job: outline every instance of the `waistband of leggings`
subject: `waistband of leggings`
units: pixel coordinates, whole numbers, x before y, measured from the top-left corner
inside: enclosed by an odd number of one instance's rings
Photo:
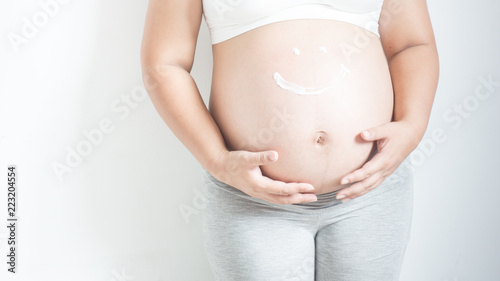
[[[205,179],[214,184],[222,189],[232,193],[236,195],[244,197],[248,199],[275,206],[279,206],[285,209],[297,209],[296,207],[300,207],[299,209],[319,209],[333,206],[334,205],[342,204],[341,199],[336,199],[337,193],[357,182],[350,183],[341,188],[341,189],[326,193],[321,194],[317,194],[317,201],[313,202],[301,203],[286,205],[275,204],[261,199],[252,197],[238,189],[225,183],[220,181],[214,177],[205,169],[201,167],[205,177]],[[414,169],[410,159],[411,153],[390,176],[384,180],[382,184],[374,190],[369,192],[374,195],[397,186],[402,179],[404,181],[408,178],[412,180]],[[364,198],[371,197],[369,196],[364,196]]]
[[[298,206],[302,207],[306,209],[312,209],[328,207],[334,205],[342,203],[341,199],[336,199],[337,193],[343,189],[355,183],[351,183],[342,187],[341,189],[326,193],[317,194],[317,201],[313,202],[302,203],[290,204],[289,206],[283,205],[279,206],[286,208],[290,206]],[[251,200],[253,200],[268,204],[273,204],[261,199],[251,197],[251,196],[232,186],[220,181],[214,177],[205,169],[202,166],[201,168],[204,175],[205,179],[214,184],[220,188],[237,195],[245,197]]]

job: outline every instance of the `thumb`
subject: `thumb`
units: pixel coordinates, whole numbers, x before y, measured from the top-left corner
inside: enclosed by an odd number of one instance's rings
[[[389,133],[389,127],[390,123],[386,123],[381,125],[364,130],[361,133],[362,138],[367,141],[371,141],[383,139],[388,137]]]
[[[274,162],[278,159],[278,154],[276,151],[270,150],[271,151],[256,152],[252,153],[251,157],[250,158],[250,163],[252,164],[259,165],[263,165],[268,164]]]

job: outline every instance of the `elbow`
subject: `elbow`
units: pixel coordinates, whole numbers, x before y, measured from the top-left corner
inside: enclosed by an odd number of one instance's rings
[[[192,66],[192,62],[187,61],[176,58],[169,57],[164,56],[152,55],[151,52],[143,51],[141,49],[141,57],[142,79],[145,87],[148,93],[152,93],[154,89],[158,88],[160,84],[164,83],[169,80],[172,76],[178,74],[180,70],[185,72],[190,73]]]
[[[431,57],[437,61],[438,60],[437,49],[435,42],[431,42],[422,42],[410,44],[408,44],[391,52],[390,51],[388,55],[386,52],[387,61],[390,63],[395,57],[397,57],[403,53],[405,53],[409,51],[409,50],[413,50],[417,48],[419,49],[426,50],[425,52],[429,53],[430,57]]]
[[[387,59],[389,62],[402,53],[408,50],[416,47],[429,46],[429,44],[427,43],[421,42],[423,43],[414,43],[405,45],[393,51],[389,54],[387,55]]]
[[[144,58],[141,54],[141,59],[142,79],[143,83],[147,92],[151,95],[161,82],[161,69],[154,61],[149,58]]]
[[[166,67],[175,66],[183,69],[188,72],[191,71],[194,59],[194,54],[189,53],[191,52],[182,51],[176,48],[162,48],[156,47],[146,46],[142,46],[140,52],[140,58],[143,71],[161,72],[162,67]]]

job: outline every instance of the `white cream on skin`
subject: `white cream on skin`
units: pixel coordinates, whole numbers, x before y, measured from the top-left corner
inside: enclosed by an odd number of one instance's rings
[[[304,95],[316,95],[320,94],[326,90],[331,88],[335,86],[337,82],[343,78],[347,74],[351,71],[341,63],[341,69],[338,75],[327,85],[323,87],[304,87],[288,81],[283,78],[278,72],[275,72],[273,76],[275,81],[277,85],[283,89],[291,92],[295,94]]]
[[[273,75],[274,79],[277,85],[283,89],[291,92],[295,94],[304,95],[317,95],[335,86],[336,83],[343,78],[346,74],[350,73],[350,70],[342,64],[340,66],[341,68],[339,74],[329,83],[323,87],[304,87],[296,84],[292,82],[285,80],[277,71]],[[300,50],[297,48],[293,48],[292,50],[295,55],[300,55]],[[322,53],[327,53],[326,47],[320,46],[319,49]]]

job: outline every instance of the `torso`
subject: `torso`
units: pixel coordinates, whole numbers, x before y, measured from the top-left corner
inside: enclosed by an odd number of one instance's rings
[[[334,191],[341,188],[340,179],[347,174],[361,167],[370,157],[376,149],[375,142],[364,142],[358,134],[363,130],[391,121],[393,109],[393,90],[387,63],[379,38],[374,34],[355,25],[335,20],[308,19],[283,21],[262,26],[213,46],[214,65],[209,110],[220,129],[229,150],[242,150],[255,151],[276,150],[280,157],[275,163],[261,166],[262,174],[273,179],[288,182],[307,182],[313,185],[317,194]],[[309,89],[299,89],[298,85]]]

